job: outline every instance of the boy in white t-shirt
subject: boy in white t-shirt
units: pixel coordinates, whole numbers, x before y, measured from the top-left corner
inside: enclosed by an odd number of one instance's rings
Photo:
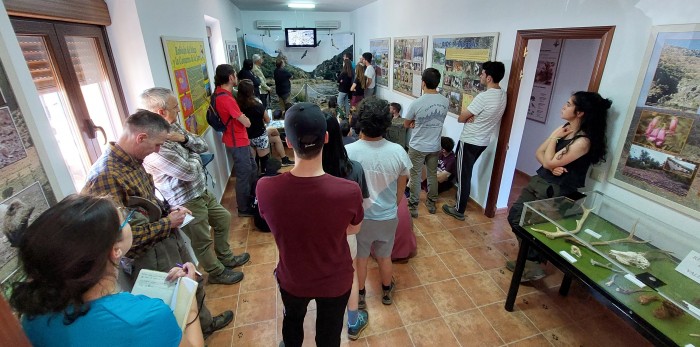
[[[458,190],[456,195],[457,201],[455,206],[443,205],[443,211],[459,220],[465,220],[464,214],[470,195],[470,186],[473,167],[476,161],[489,144],[491,137],[497,129],[506,106],[506,92],[500,88],[499,83],[505,75],[504,63],[487,61],[483,63],[480,78],[480,83],[486,86],[487,90],[477,95],[467,108],[463,110],[458,119],[459,123],[465,123],[457,148],[457,170]]]
[[[376,73],[373,65],[372,64],[373,57],[370,52],[366,52],[362,54],[361,61],[366,68],[364,73],[366,78],[367,82],[364,95],[365,98],[375,95],[376,79]]]

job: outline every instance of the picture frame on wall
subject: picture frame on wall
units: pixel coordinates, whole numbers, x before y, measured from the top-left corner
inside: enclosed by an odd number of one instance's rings
[[[403,37],[393,38],[393,54],[392,59],[393,63],[392,84],[393,90],[414,98],[421,96],[422,92],[421,88],[422,82],[421,77],[426,65],[427,49],[428,36],[416,36],[414,37]]]
[[[227,63],[233,66],[236,71],[240,71],[240,57],[238,45],[237,41],[225,41],[226,51],[226,59]]]
[[[438,88],[440,93],[449,100],[448,111],[450,116],[457,118],[463,109],[467,107],[478,93],[483,91],[487,88],[480,84],[481,63],[495,60],[499,33],[479,33],[477,34],[441,35],[432,37],[432,67],[440,71],[442,77]]]
[[[380,68],[381,74],[377,74],[376,78],[376,82],[379,87],[389,88],[390,63],[391,43],[391,39],[389,38],[370,39],[370,48],[369,52],[373,55],[373,59],[372,63]]]
[[[544,39],[542,43],[537,64],[530,101],[528,107],[526,118],[541,123],[546,123],[549,110],[551,103],[551,97],[556,82],[556,78],[559,67],[559,62],[563,48],[564,39]]]
[[[610,182],[640,195],[694,217],[700,219],[700,176],[697,171],[700,166],[700,91],[697,87],[700,83],[700,24],[653,26],[633,98],[622,130],[626,132],[617,145],[610,175]]]

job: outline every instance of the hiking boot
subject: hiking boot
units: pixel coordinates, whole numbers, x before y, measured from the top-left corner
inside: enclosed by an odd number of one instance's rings
[[[214,332],[222,329],[232,322],[234,315],[233,311],[228,310],[214,317],[213,318],[212,323],[209,327],[202,329],[204,339],[206,339],[214,333]]]
[[[510,260],[506,262],[506,269],[512,272],[514,272],[515,267],[516,263],[515,261],[510,261]]]
[[[281,159],[281,165],[285,167],[287,166],[291,166],[295,164],[295,162],[291,160],[286,156],[282,158]]]
[[[233,268],[241,266],[245,264],[250,260],[250,256],[249,253],[243,253],[237,256],[234,256],[232,260],[228,262],[222,262],[223,265],[227,268]]]
[[[391,305],[393,301],[392,300],[392,293],[394,289],[395,285],[395,281],[394,283],[393,279],[390,285],[390,289],[388,290],[383,290],[382,303],[385,305]]]
[[[234,284],[239,282],[244,279],[244,274],[241,272],[236,272],[226,267],[221,274],[215,276],[211,275],[209,276],[208,281],[211,284],[227,284],[225,285]]]
[[[436,212],[436,207],[434,203],[430,204],[426,203],[426,207],[427,207],[429,213],[431,214],[435,214]]]
[[[364,310],[358,310],[358,318],[356,324],[352,325],[348,324],[348,338],[353,341],[358,339],[360,334],[368,325],[368,312]]]
[[[546,274],[542,268],[539,263],[531,261],[526,261],[525,268],[522,276],[520,282],[528,282],[538,280],[546,277]]]
[[[238,216],[241,217],[254,217],[254,213],[252,209],[248,209],[242,210],[238,209]]]
[[[443,205],[442,210],[447,214],[461,221],[465,221],[465,214],[461,213],[454,207],[446,205]]]
[[[358,308],[362,310],[366,309],[366,307],[365,294],[359,294],[358,307]]]

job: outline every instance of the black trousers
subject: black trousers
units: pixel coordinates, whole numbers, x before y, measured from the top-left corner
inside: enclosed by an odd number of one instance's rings
[[[457,199],[456,208],[461,214],[465,212],[470,195],[470,187],[473,168],[476,161],[486,148],[486,146],[478,146],[459,141],[458,144],[456,153],[457,171],[457,190],[458,188],[456,199]]]
[[[343,328],[343,322],[345,313],[345,309],[350,295],[350,290],[338,297],[323,298],[317,297],[298,297],[286,292],[281,286],[279,287],[284,307],[284,314],[282,334],[285,347],[301,347],[303,342],[304,336],[303,324],[309,302],[314,299],[317,305],[316,334],[315,340],[318,347],[338,347],[340,344],[340,339]]]

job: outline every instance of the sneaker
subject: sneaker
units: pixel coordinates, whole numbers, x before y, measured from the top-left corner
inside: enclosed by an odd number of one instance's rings
[[[237,283],[243,280],[244,276],[243,272],[237,272],[232,270],[226,267],[221,274],[213,276],[214,275],[209,275],[208,282],[211,284],[224,284],[228,285]]]
[[[254,217],[254,215],[253,211],[249,209],[243,210],[238,209],[238,216],[241,217]]]
[[[281,157],[281,162],[282,166],[291,166],[295,164],[295,162],[291,160],[286,156],[282,158]]]
[[[465,221],[465,217],[464,214],[457,211],[455,207],[450,206],[446,205],[443,205],[442,210],[447,214],[461,221]]]
[[[365,294],[359,294],[358,307],[361,310],[367,309],[366,308]]]
[[[383,290],[382,303],[385,305],[391,305],[393,301],[392,300],[392,293],[394,289],[395,285],[395,281],[394,283],[393,279],[390,285],[390,289],[388,290]]]
[[[409,207],[410,214],[412,218],[417,218],[418,216],[418,212],[416,208],[413,208]]]
[[[436,212],[436,206],[433,204],[426,204],[427,209],[430,214],[435,214]]]
[[[506,264],[506,269],[512,272],[514,272],[516,262],[514,261],[507,261]]]
[[[232,322],[234,317],[234,312],[228,310],[214,317],[213,318],[212,323],[209,327],[202,329],[204,339],[206,339],[214,333],[214,332],[222,329]]]
[[[241,266],[247,263],[250,259],[250,257],[249,253],[243,253],[237,256],[234,256],[232,260],[228,262],[222,262],[223,265],[228,268],[233,268]]]
[[[358,319],[355,325],[348,324],[348,338],[353,341],[358,339],[361,333],[368,325],[368,312],[364,310],[358,310]]]

